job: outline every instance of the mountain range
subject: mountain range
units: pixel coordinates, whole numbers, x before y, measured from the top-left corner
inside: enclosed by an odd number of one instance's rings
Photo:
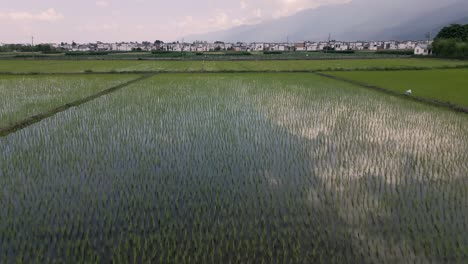
[[[304,10],[293,15],[250,25],[244,25],[220,31],[188,36],[186,40],[226,41],[233,42],[241,41],[248,42],[271,42],[300,41],[308,40],[312,41],[327,40],[330,34],[332,39],[346,41],[397,40],[420,40],[425,39],[428,32],[435,36],[441,28],[452,23],[468,23],[468,0],[353,0],[348,3],[323,6],[317,8]]]

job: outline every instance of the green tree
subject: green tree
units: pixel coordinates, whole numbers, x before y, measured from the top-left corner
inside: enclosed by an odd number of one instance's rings
[[[34,47],[34,51],[47,52],[51,52],[55,49],[49,44],[39,44]]]
[[[433,53],[437,55],[438,56],[444,57],[463,58],[468,58],[468,42],[457,41],[456,39],[437,39],[432,45]]]
[[[436,37],[436,40],[441,39],[455,39],[459,41],[468,41],[468,25],[452,24],[446,27],[445,27],[440,31]]]
[[[435,39],[434,43],[432,45],[433,53],[437,55],[442,57],[463,58],[468,58],[468,25],[453,24],[443,28],[439,33]]]

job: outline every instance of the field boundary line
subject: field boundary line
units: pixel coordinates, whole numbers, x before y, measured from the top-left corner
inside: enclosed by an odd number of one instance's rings
[[[137,78],[118,85],[112,87],[86,97],[79,99],[58,107],[52,109],[42,113],[40,113],[22,120],[10,126],[4,128],[0,128],[0,137],[4,137],[15,132],[39,122],[45,119],[55,115],[58,113],[63,112],[73,107],[76,107],[96,99],[100,97],[114,92],[128,86],[154,76],[154,74],[147,74]]]
[[[202,71],[204,70],[196,71],[186,71],[182,70],[180,71],[126,71],[114,72],[116,71],[108,72],[62,72],[64,73],[56,72],[30,72],[22,73],[4,72],[0,72],[0,75],[11,76],[65,76],[88,75],[144,75],[167,74],[237,74],[248,73],[252,74],[257,73],[267,73],[271,74],[280,73],[313,73],[317,70],[240,70]]]
[[[460,65],[456,66],[423,67],[402,66],[400,67],[380,67],[358,68],[333,68],[315,69],[293,70],[188,70],[164,70],[146,71],[142,70],[128,71],[91,71],[69,72],[0,72],[0,75],[24,76],[27,75],[65,75],[63,76],[72,75],[104,75],[139,74],[211,74],[209,73],[218,74],[226,73],[224,74],[251,73],[305,73],[328,72],[358,71],[413,71],[436,70],[468,69],[468,65]]]
[[[184,70],[176,71],[163,70],[161,71],[126,71],[94,72],[27,72],[23,73],[19,72],[0,72],[0,75],[13,76],[31,76],[52,75],[56,76],[65,75],[63,76],[74,75],[121,75],[144,74],[228,74],[251,73],[312,73],[318,70],[218,70],[214,71],[206,70],[188,71]],[[331,71],[329,70],[319,70],[322,71]]]
[[[373,85],[363,82],[352,80],[345,78],[332,75],[321,72],[315,72],[315,74],[323,77],[351,84],[385,93],[402,98],[409,99],[420,102],[428,104],[435,106],[443,107],[460,112],[468,114],[468,107],[464,107],[460,106],[450,103],[428,98],[421,97],[417,96],[407,95],[391,90],[375,85]]]
[[[0,57],[0,61],[10,61],[14,60],[19,61],[85,61],[94,60],[117,61],[184,61],[188,62],[199,61],[246,61],[295,61],[302,60],[306,61],[325,60],[361,60],[366,59],[370,60],[387,59],[411,59],[415,58],[422,59],[426,58],[415,57],[412,55],[377,55],[357,56],[347,55],[349,56],[338,55],[331,57],[324,56],[312,57],[314,56],[306,57],[273,57],[253,55],[238,56],[234,55],[220,55],[196,56],[183,58],[179,57],[161,57],[151,56],[151,54],[146,54],[146,56],[122,57],[105,57],[109,55],[82,56],[64,56],[60,57],[46,56],[36,56],[16,57],[8,56]]]

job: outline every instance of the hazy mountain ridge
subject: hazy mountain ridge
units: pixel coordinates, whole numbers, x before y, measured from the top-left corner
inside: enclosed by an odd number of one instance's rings
[[[281,42],[286,40],[295,41],[309,40],[314,41],[327,39],[330,33],[333,39],[348,41],[361,40],[380,40],[384,39],[403,40],[417,40],[425,38],[425,33],[431,31],[434,35],[444,26],[451,23],[463,23],[468,21],[468,1],[462,0],[446,0],[442,1],[434,0],[418,0],[409,2],[401,0],[387,1],[355,0],[347,4],[324,6],[314,9],[305,10],[290,16],[254,25],[245,25],[221,31],[204,34],[194,35],[185,38],[189,40],[202,40],[213,41],[217,40],[230,41],[244,41],[248,42],[263,41]]]

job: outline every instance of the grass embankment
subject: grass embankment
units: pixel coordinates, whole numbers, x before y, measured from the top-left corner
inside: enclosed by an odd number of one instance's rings
[[[76,61],[68,60],[0,60],[0,72],[7,73],[72,73],[95,72],[162,72],[166,71],[173,72],[208,71],[306,71],[329,70],[377,70],[400,69],[428,69],[450,67],[461,67],[468,66],[468,61],[429,59],[352,59],[349,60],[343,59],[341,60],[308,60],[256,61],[148,61],[126,60],[80,60]]]
[[[392,91],[403,94],[406,90],[412,90],[413,96],[425,98],[445,103],[454,104],[468,109],[468,69],[452,69],[450,70],[399,71],[374,71],[370,72],[366,71],[346,72],[326,72],[330,75],[346,79],[380,87]]]
[[[137,75],[94,75],[58,76],[0,76],[0,130],[14,125],[23,120],[39,114],[100,92],[109,88],[137,78]]]

